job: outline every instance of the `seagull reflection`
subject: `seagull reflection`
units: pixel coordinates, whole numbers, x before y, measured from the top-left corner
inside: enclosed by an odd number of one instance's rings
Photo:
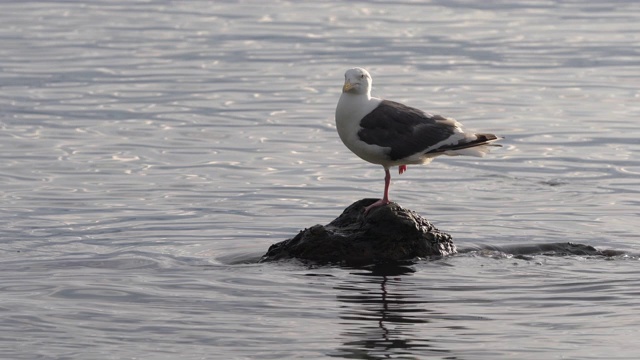
[[[442,315],[429,309],[429,301],[420,298],[412,289],[406,275],[409,275],[415,271],[409,266],[378,265],[370,268],[357,270],[351,274],[360,278],[350,278],[351,282],[334,287],[341,292],[336,298],[341,302],[340,306],[342,310],[341,325],[348,327],[341,335],[345,338],[342,346],[337,349],[338,353],[333,355],[337,357],[373,359],[395,358],[399,356],[422,357],[431,354],[441,355],[450,351],[440,349],[429,339],[422,337],[424,328],[417,325],[430,322],[429,317]],[[446,357],[452,360],[456,357]]]

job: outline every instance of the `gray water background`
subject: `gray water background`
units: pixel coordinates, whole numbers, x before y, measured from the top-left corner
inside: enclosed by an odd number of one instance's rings
[[[275,1],[52,1],[3,1],[0,8],[0,351],[2,359],[158,359],[343,358],[366,359],[636,359],[640,354],[640,281],[638,277],[640,182],[640,3],[633,1],[439,1],[297,2]],[[430,219],[437,227],[451,234],[459,248],[573,241],[628,254],[611,257],[537,255],[521,259],[500,251],[476,250],[453,257],[392,268],[351,269],[336,266],[310,267],[294,262],[255,264],[270,245],[316,223],[328,223],[356,199],[382,196],[383,168],[359,160],[338,141],[333,116],[346,68],[364,66],[374,76],[373,94],[460,120],[467,128],[505,135],[504,146],[485,158],[439,158],[427,167],[411,166],[406,174],[392,176],[391,198]]]

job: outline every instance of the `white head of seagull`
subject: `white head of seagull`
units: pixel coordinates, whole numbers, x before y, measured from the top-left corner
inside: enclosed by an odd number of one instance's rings
[[[372,79],[369,73],[365,69],[359,68],[353,68],[346,71],[345,76],[345,82],[343,88],[343,93],[347,93],[357,95],[362,95],[366,94],[369,99],[370,97],[372,83]]]
[[[432,115],[411,107],[392,101],[371,97],[372,78],[366,70],[361,68],[353,68],[346,71],[345,80],[335,114],[337,130],[342,141],[351,151],[364,160],[376,164],[382,165],[385,170],[385,186],[383,198],[368,206],[365,210],[366,214],[372,209],[389,203],[388,193],[390,182],[389,167],[398,166],[400,175],[406,170],[406,164],[426,164],[439,155],[461,155],[482,156],[487,153],[492,144],[498,137],[492,134],[482,134],[466,132],[462,129],[462,125],[455,120],[438,115]]]

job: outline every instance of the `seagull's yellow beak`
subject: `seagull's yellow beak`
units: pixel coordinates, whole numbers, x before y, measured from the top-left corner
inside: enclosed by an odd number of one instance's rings
[[[342,90],[344,91],[342,92],[348,92],[354,88],[352,84],[347,80],[344,85]]]

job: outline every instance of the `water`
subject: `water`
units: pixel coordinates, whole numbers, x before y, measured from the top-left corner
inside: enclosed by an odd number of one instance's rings
[[[288,2],[110,1],[4,1],[0,15],[0,193],[1,255],[0,348],[5,359],[233,359],[254,358],[629,359],[637,359],[640,313],[638,272],[640,113],[640,5],[634,1],[500,2]],[[390,268],[309,267],[295,262],[255,264],[269,246],[317,223],[328,223],[354,200],[381,196],[383,169],[356,159],[339,141],[332,120],[345,69],[354,66],[366,67],[374,77],[374,94],[455,118],[470,128],[505,135],[504,147],[485,158],[446,158],[392,177],[391,198],[429,218],[438,228],[451,234],[459,248],[474,250],[450,258]],[[627,252],[607,257],[536,255],[522,259],[501,251],[475,250],[484,245],[542,244],[568,241]]]

